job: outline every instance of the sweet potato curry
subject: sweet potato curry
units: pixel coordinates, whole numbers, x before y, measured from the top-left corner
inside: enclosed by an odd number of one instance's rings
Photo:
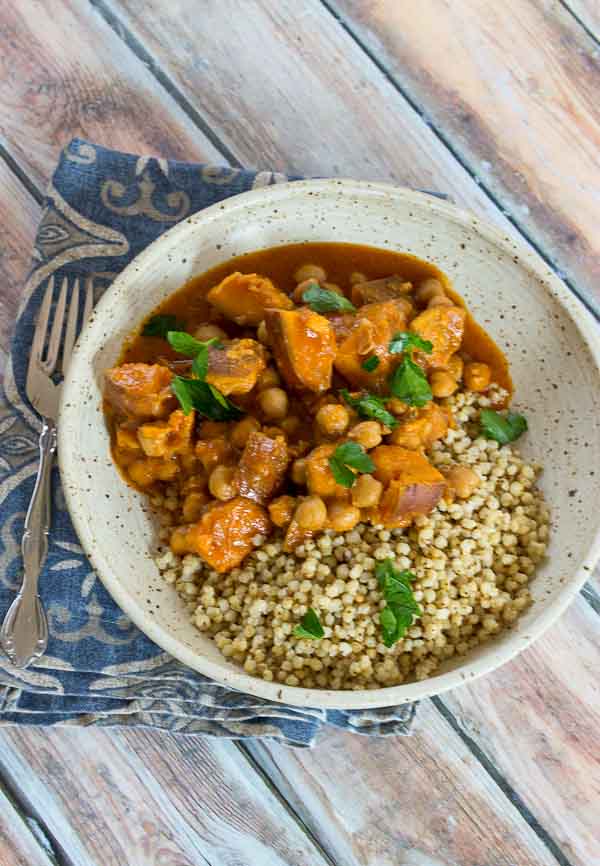
[[[440,472],[424,453],[455,424],[447,399],[460,387],[483,393],[495,382],[510,395],[512,388],[506,359],[488,335],[475,323],[439,269],[412,256],[360,246],[329,243],[284,246],[240,256],[192,280],[163,304],[127,342],[120,364],[105,372],[105,412],[111,431],[113,457],[127,482],[151,494],[176,484],[179,503],[169,544],[176,555],[194,553],[218,573],[238,567],[252,550],[257,536],[266,537],[277,526],[284,534],[283,550],[289,552],[326,529],[344,533],[360,522],[391,528],[406,527],[418,516],[429,514],[441,498],[464,497],[465,470]]]

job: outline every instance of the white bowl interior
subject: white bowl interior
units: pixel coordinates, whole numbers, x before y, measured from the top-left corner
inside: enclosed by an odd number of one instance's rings
[[[81,338],[65,383],[59,429],[60,461],[68,504],[83,545],[110,593],[134,622],[166,651],[206,675],[246,692],[297,705],[354,708],[392,705],[439,692],[498,667],[541,633],[561,612],[582,583],[595,558],[599,518],[593,507],[600,453],[599,341],[594,321],[536,256],[454,206],[417,193],[382,185],[335,180],[287,184],[245,194],[198,213],[169,231],[126,268],[99,304]],[[430,680],[378,690],[353,692],[313,691],[270,683],[251,677],[224,659],[212,642],[193,627],[181,599],[161,579],[151,557],[155,526],[142,497],[122,482],[110,458],[108,436],[101,410],[102,372],[117,360],[124,337],[159,303],[192,276],[244,252],[282,244],[312,241],[342,241],[366,244],[412,253],[435,263],[446,272],[479,321],[508,353],[516,388],[515,405],[526,413],[530,427],[521,450],[545,465],[541,483],[551,507],[553,528],[547,561],[536,574],[531,587],[535,602],[513,628],[465,657],[450,661]]]

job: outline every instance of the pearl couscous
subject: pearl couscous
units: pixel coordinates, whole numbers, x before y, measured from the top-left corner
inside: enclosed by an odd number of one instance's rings
[[[392,530],[360,523],[349,532],[327,532],[286,554],[282,549],[283,536],[254,537],[254,550],[240,567],[224,575],[211,570],[197,555],[178,556],[166,548],[155,559],[166,582],[174,586],[186,603],[194,624],[213,639],[225,657],[240,664],[248,674],[292,686],[335,689],[371,689],[431,677],[446,658],[465,654],[511,625],[531,602],[529,583],[539,562],[544,558],[549,536],[549,512],[535,481],[542,467],[524,460],[515,447],[477,436],[479,410],[492,404],[494,396],[464,391],[447,398],[458,425],[432,446],[427,455],[436,468],[460,467],[479,476],[477,488],[451,503],[442,499],[429,515],[417,518],[411,527]],[[385,604],[375,573],[377,563],[388,559],[414,574],[413,594],[423,613],[390,649],[382,643],[379,615]],[[294,626],[312,607],[319,616],[325,633],[318,642],[294,636]],[[174,492],[154,498],[154,503],[166,517],[179,506]],[[165,540],[170,532],[168,525],[162,531]]]

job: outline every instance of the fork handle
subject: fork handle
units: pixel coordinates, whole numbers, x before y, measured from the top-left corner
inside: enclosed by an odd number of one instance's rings
[[[53,459],[57,446],[55,422],[50,418],[42,417],[42,429],[39,439],[39,452],[40,460],[34,488],[24,523],[24,532],[21,545],[25,573],[23,585],[23,592],[29,586],[32,594],[36,595],[39,574],[45,560],[48,549],[48,538],[51,520],[51,495],[50,482]]]
[[[38,595],[38,579],[48,551],[48,537],[51,522],[50,483],[53,458],[56,451],[56,426],[53,420],[43,417],[39,444],[40,460],[33,493],[26,516],[21,546],[24,566],[24,575],[21,589],[5,617],[0,634],[0,641],[10,660],[19,668],[24,668],[35,659],[43,655],[47,645],[48,636],[47,619]]]

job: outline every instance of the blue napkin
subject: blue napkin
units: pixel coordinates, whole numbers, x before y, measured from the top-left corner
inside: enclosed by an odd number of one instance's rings
[[[292,746],[311,746],[322,727],[330,725],[374,736],[410,734],[416,707],[412,704],[367,711],[300,710],[246,695],[214,683],[168,656],[133,625],[105,590],[84,555],[66,509],[57,469],[53,470],[53,522],[48,556],[40,582],[41,597],[48,615],[50,636],[46,656],[26,671],[18,671],[0,654],[0,724],[138,725],[165,729],[173,732],[234,738],[255,737],[272,738]],[[121,153],[76,139],[65,147],[47,192],[46,205],[36,237],[32,270],[25,289],[0,402],[0,614],[3,618],[21,582],[20,538],[37,466],[38,418],[27,401],[24,385],[35,320],[48,278],[91,281],[96,302],[124,266],[163,232],[188,215],[237,193],[292,179],[280,174],[185,163]]]

